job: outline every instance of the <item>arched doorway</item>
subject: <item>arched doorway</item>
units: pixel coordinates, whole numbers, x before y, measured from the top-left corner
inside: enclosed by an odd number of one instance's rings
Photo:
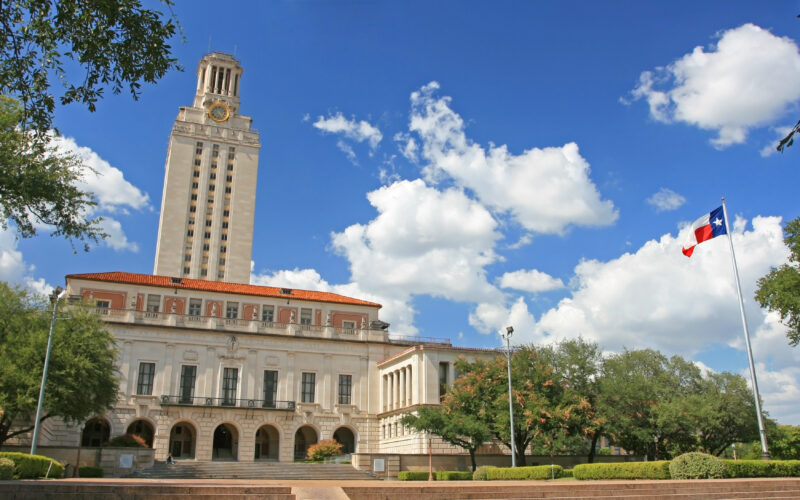
[[[238,433],[232,425],[226,424],[221,424],[215,429],[213,439],[212,460],[238,460]]]
[[[256,431],[255,440],[255,453],[254,458],[257,460],[278,460],[279,442],[279,434],[276,428],[270,425],[263,425]]]
[[[170,432],[170,440],[169,449],[174,459],[193,459],[195,455],[196,432],[194,426],[186,422],[181,422],[174,425]]]
[[[126,432],[129,434],[134,434],[139,436],[144,439],[148,447],[152,448],[153,444],[154,431],[152,426],[147,420],[137,419],[132,422],[128,427]]]
[[[306,457],[308,448],[312,445],[317,443],[318,439],[316,431],[311,427],[306,425],[301,427],[296,431],[295,436],[294,456],[295,460],[304,460]]]
[[[333,439],[342,445],[342,454],[350,454],[355,452],[355,438],[353,432],[349,428],[343,427],[339,427],[333,434]]]
[[[96,417],[87,421],[82,431],[81,438],[81,447],[99,447],[108,443],[110,436],[110,426],[104,418]]]

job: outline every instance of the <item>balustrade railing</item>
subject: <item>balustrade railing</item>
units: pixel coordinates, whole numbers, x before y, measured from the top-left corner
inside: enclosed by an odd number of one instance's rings
[[[200,396],[187,397],[183,395],[161,395],[161,405],[170,406],[191,406],[214,407],[229,407],[253,409],[280,410],[295,411],[295,401],[288,401],[264,399],[243,399],[206,397]]]

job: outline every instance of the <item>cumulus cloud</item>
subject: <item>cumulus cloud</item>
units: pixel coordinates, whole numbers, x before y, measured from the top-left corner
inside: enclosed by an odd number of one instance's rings
[[[419,155],[428,162],[423,171],[426,180],[433,185],[449,177],[460,187],[468,189],[475,194],[480,202],[498,212],[507,212],[526,229],[542,233],[563,233],[568,225],[589,226],[606,226],[616,221],[618,214],[611,201],[603,200],[589,177],[589,164],[580,154],[576,143],[568,143],[561,147],[534,148],[517,155],[511,153],[505,145],[484,148],[470,140],[466,135],[463,119],[450,108],[450,97],[437,97],[438,83],[432,82],[411,94],[412,109],[409,129],[419,136]]]
[[[655,193],[646,200],[648,204],[652,205],[658,212],[675,210],[683,205],[686,201],[685,197],[670,189],[666,188],[662,188],[657,192]]]
[[[787,37],[779,37],[755,25],[748,23],[739,27],[722,32],[716,45],[706,50],[700,46],[665,67],[641,73],[638,84],[631,93],[631,100],[644,99],[648,102],[651,118],[663,122],[682,122],[716,132],[717,136],[711,142],[716,148],[724,148],[733,144],[744,142],[750,129],[770,124],[781,117],[800,97],[800,53],[795,42]]]
[[[123,230],[120,222],[112,218],[105,216],[100,224],[101,228],[108,236],[103,242],[103,244],[117,251],[125,250],[133,252],[138,252],[139,248],[137,243],[129,241]]]
[[[634,253],[628,253],[609,261],[585,260],[575,267],[575,291],[542,316],[537,324],[538,335],[561,338],[582,335],[612,349],[645,345],[666,351],[692,355],[713,342],[736,346],[741,328],[728,245],[720,238],[702,244],[689,260],[680,253],[681,243],[690,227],[685,227],[677,237],[668,234],[647,242]],[[755,217],[752,222],[752,230],[745,231],[745,220],[738,220],[733,231],[744,295],[751,320],[762,316],[758,307],[751,299],[757,279],[774,266],[786,261],[789,252],[784,245],[780,217]],[[698,286],[698,276],[702,276],[702,286]]]
[[[347,119],[340,113],[326,117],[319,116],[316,122],[312,123],[314,127],[324,132],[335,134],[339,134],[347,138],[360,143],[367,141],[372,149],[376,148],[382,139],[382,134],[378,128],[363,120]]]
[[[519,270],[503,274],[499,279],[499,283],[502,288],[508,288],[535,293],[555,290],[564,288],[564,284],[561,279],[556,278],[537,270],[534,269],[530,270]]]
[[[0,228],[0,281],[4,281],[14,285],[26,287],[40,294],[48,294],[52,291],[53,287],[45,282],[44,278],[37,278],[33,275],[35,271],[35,267],[26,263],[21,252],[18,248],[18,242],[17,238],[12,230]]]
[[[148,196],[124,178],[122,171],[110,164],[90,148],[78,145],[74,139],[69,137],[54,137],[53,142],[60,151],[74,154],[89,168],[78,186],[83,190],[94,193],[98,204],[98,209],[113,212],[130,208],[135,210],[152,209]]]

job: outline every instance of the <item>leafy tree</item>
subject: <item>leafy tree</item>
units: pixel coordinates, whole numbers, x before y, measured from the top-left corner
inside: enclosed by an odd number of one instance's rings
[[[0,210],[2,214],[0,226],[7,230],[9,221],[13,222],[19,234],[24,237],[30,237],[36,234],[35,224],[46,224],[54,226],[53,236],[64,236],[68,239],[80,239],[88,246],[87,239],[96,242],[105,235],[99,225],[100,218],[88,219],[84,217],[96,204],[90,194],[80,190],[76,185],[86,170],[75,156],[57,152],[49,141],[37,139],[35,135],[18,127],[24,113],[18,101],[0,95]]]
[[[79,308],[60,311],[54,335],[44,401],[42,420],[58,416],[71,423],[81,422],[89,416],[107,411],[116,400],[118,381],[115,374],[116,351],[112,337],[98,318]],[[33,430],[51,316],[45,312],[48,308],[45,300],[0,282],[0,431],[0,447],[7,439]]]
[[[450,393],[441,406],[435,407],[428,406],[419,408],[416,415],[407,413],[401,420],[402,424],[423,432],[427,432],[437,435],[446,442],[467,450],[469,454],[473,472],[476,468],[476,462],[475,455],[477,450],[484,442],[489,441],[492,435],[486,423],[475,415],[467,413],[458,408],[458,404]]]
[[[35,225],[27,219],[29,214],[36,222],[54,225],[56,235],[93,242],[105,236],[97,225],[98,220],[85,221],[86,209],[92,206],[90,193],[82,193],[73,184],[84,172],[75,156],[54,154],[51,144],[53,118],[57,101],[63,105],[75,102],[85,104],[91,112],[108,87],[115,94],[127,88],[135,100],[139,95],[141,84],[157,82],[169,69],[179,69],[168,42],[177,30],[171,14],[166,19],[162,12],[142,7],[141,0],[0,0],[0,97],[4,98],[0,108],[3,139],[0,143],[0,205],[4,219],[11,219],[22,237],[35,235]],[[61,82],[64,88],[52,89],[51,80]],[[168,8],[172,0],[161,0]],[[0,222],[6,228],[7,220]]]
[[[790,250],[789,263],[773,269],[766,275],[759,279],[755,297],[761,306],[779,313],[782,321],[790,328],[787,334],[790,345],[797,346],[800,340],[800,217],[786,223],[784,241]]]
[[[784,425],[777,425],[772,436],[770,438],[770,452],[772,457],[776,459],[791,460],[800,460],[800,426]],[[758,449],[760,458],[760,447]]]

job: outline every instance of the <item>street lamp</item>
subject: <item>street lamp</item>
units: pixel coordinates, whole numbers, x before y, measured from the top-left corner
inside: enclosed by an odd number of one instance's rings
[[[39,395],[31,446],[31,454],[35,456],[40,425],[40,421],[43,404],[45,388],[54,331],[58,302],[66,295],[66,291],[57,286],[50,296],[50,300],[53,305],[52,315],[50,325],[48,341]]]
[[[511,356],[510,339],[514,331],[513,326],[507,326],[505,335],[501,333],[501,336],[506,340],[507,346],[506,355],[507,359],[508,375],[509,404],[510,424],[510,440],[511,448],[512,468],[516,466],[514,430],[513,407],[512,398],[511,363]]]

